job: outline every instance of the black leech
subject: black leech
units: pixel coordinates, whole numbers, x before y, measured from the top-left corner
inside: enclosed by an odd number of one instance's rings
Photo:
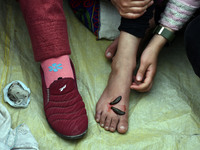
[[[114,105],[120,102],[122,98],[122,96],[117,97],[114,101],[113,100],[110,104],[110,105]]]
[[[120,110],[120,109],[113,107],[110,108],[118,115],[124,115],[125,113],[125,112]]]

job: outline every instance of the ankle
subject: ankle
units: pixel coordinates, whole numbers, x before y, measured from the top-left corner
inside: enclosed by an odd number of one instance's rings
[[[130,72],[131,71],[132,72],[136,66],[136,62],[133,60],[125,60],[125,59],[120,61],[120,60],[113,59],[111,66],[112,70],[113,71],[117,73],[118,72]]]

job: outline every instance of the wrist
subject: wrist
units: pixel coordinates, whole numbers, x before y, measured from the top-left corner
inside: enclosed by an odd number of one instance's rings
[[[150,42],[151,45],[149,45],[153,48],[155,48],[159,49],[163,48],[168,41],[167,39],[160,35],[156,35],[158,34],[154,35],[151,41]]]
[[[160,35],[154,35],[147,46],[146,50],[147,49],[151,49],[153,52],[154,53],[159,54],[159,53],[166,43],[168,42],[167,39]]]

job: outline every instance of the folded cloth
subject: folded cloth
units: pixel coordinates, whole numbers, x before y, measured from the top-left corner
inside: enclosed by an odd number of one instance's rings
[[[30,90],[25,84],[20,81],[16,80],[17,81],[13,81],[6,86],[3,90],[4,96],[4,101],[10,104],[11,106],[16,107],[27,107],[30,101]]]
[[[97,39],[105,39],[112,40],[116,38],[119,34],[120,33],[118,29],[121,19],[120,15],[117,10],[112,4],[110,1],[106,0],[89,0],[85,1],[69,0],[69,3],[73,11],[79,20],[91,31],[96,35]]]
[[[28,127],[24,124],[19,125],[19,126],[14,129],[11,128],[11,118],[9,113],[5,107],[0,103],[0,150],[22,149],[25,150],[39,150],[37,141],[35,140]]]
[[[98,39],[104,39],[113,40],[119,36],[120,31],[118,29],[119,26],[121,21],[121,17],[117,9],[113,6],[111,2],[107,0],[101,0],[100,3],[100,24],[98,36]]]

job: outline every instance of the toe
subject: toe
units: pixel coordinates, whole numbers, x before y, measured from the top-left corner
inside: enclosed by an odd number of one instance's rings
[[[112,119],[109,130],[112,132],[115,132],[118,122],[118,118],[116,117],[112,118]]]
[[[102,113],[100,119],[100,126],[103,127],[104,127],[106,118],[106,114],[104,113]]]
[[[106,50],[106,53],[105,54],[106,58],[111,59],[115,54],[117,50],[118,42],[119,38],[116,38],[113,42],[112,44],[111,42],[111,46],[110,44]]]
[[[128,119],[124,116],[125,117],[121,117],[118,124],[117,129],[119,133],[123,134],[127,132],[128,128]]]
[[[109,129],[111,122],[111,117],[107,116],[106,120],[105,121],[105,125],[104,126],[105,130],[109,130]]]
[[[95,118],[96,122],[99,123],[100,122],[101,114],[103,112],[99,111],[96,111]]]

